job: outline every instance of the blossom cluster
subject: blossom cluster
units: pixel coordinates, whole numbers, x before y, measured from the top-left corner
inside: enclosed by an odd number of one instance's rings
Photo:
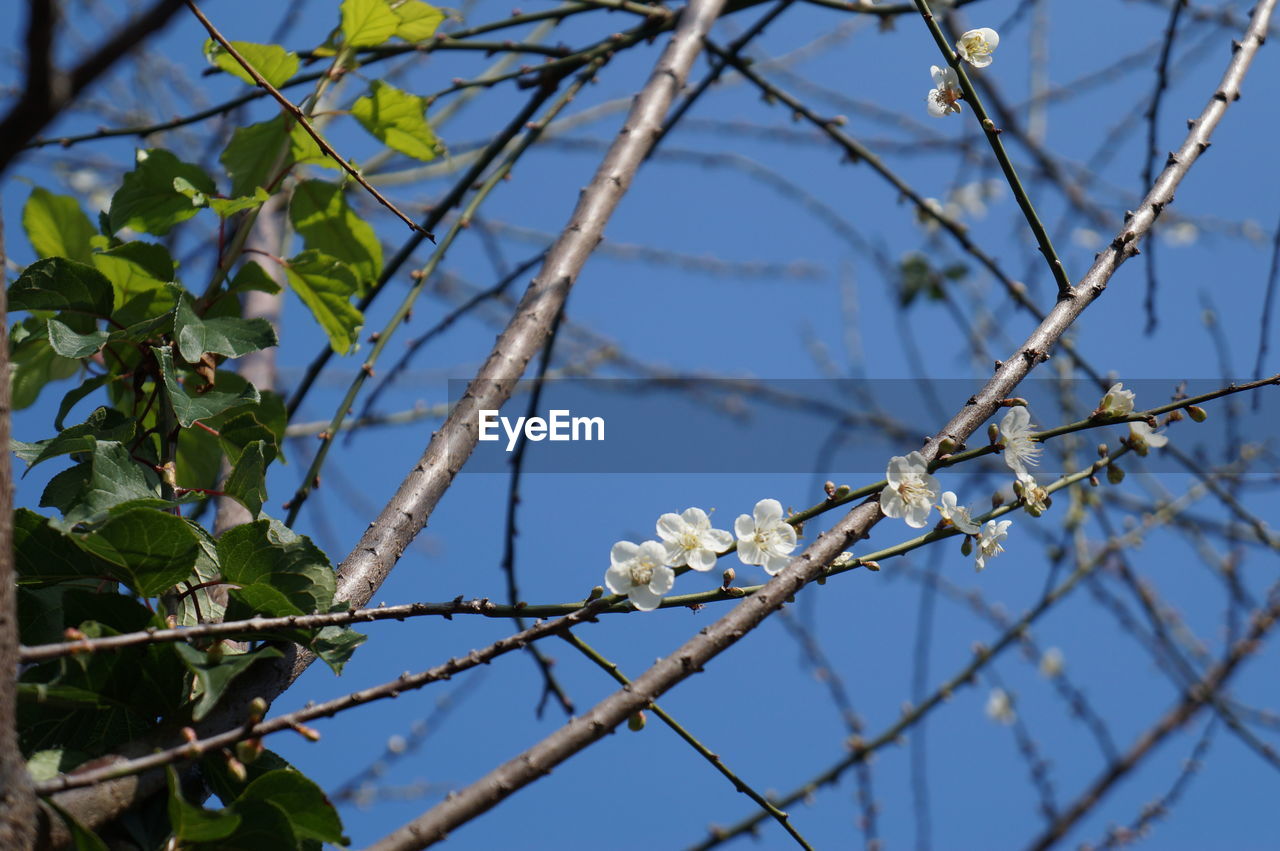
[[[930,66],[934,87],[926,96],[926,109],[933,117],[942,117],[952,113],[960,113],[961,107],[959,102],[964,97],[956,70],[950,67]],[[999,43],[999,34],[991,28],[981,28],[966,31],[956,43],[956,55],[976,68],[984,68],[991,64],[993,53]]]
[[[735,549],[742,563],[761,567],[772,576],[785,569],[797,544],[797,533],[778,500],[769,498],[757,502],[752,513],[738,515],[732,532],[714,528],[708,513],[693,506],[680,513],[661,514],[655,526],[658,539],[641,542],[619,541],[612,546],[605,582],[612,593],[626,596],[639,611],[651,611],[659,606],[663,596],[673,589],[677,568],[706,572],[712,570],[720,557]],[[942,491],[924,456],[919,451],[891,458],[886,471],[886,483],[877,500],[886,517],[902,519],[910,528],[925,528],[934,507],[938,507],[943,527],[953,527],[965,536],[964,553],[974,553],[976,570],[984,570],[989,560],[1002,553],[1012,520],[975,520],[973,510],[960,504],[954,491]],[[1043,446],[1036,437],[1028,408],[1018,404],[1003,417],[992,440],[999,439],[1005,462],[1016,475],[1014,490],[1026,511],[1037,517],[1051,505],[1048,490],[1038,483],[1030,469],[1038,465]],[[1106,418],[1133,414],[1134,394],[1118,383],[1109,389],[1092,416]],[[1130,422],[1129,445],[1140,454],[1167,444],[1167,437],[1154,431],[1148,422]],[[843,553],[837,565],[853,557]]]
[[[713,528],[708,513],[694,506],[679,514],[665,513],[657,520],[656,531],[659,539],[638,544],[627,541],[616,542],[610,553],[611,564],[606,573],[606,586],[615,594],[626,595],[638,611],[649,611],[658,607],[662,597],[672,589],[676,575],[675,568],[683,567],[702,572],[711,571],[720,556],[736,546],[738,556],[744,564],[762,566],[769,575],[776,575],[788,564],[790,554],[797,545],[796,529],[785,519],[781,503],[773,498],[758,501],[751,515],[741,514],[734,523],[734,533]]]

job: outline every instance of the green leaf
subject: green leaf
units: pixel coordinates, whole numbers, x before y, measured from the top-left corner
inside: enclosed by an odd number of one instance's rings
[[[295,229],[304,238],[306,248],[319,251],[348,264],[361,280],[362,289],[366,289],[376,281],[382,269],[382,249],[372,227],[358,216],[347,203],[341,186],[324,181],[308,180],[296,185],[290,207],[290,217]]]
[[[218,539],[218,558],[227,581],[241,587],[231,592],[232,596],[248,606],[252,612],[273,616],[324,612],[329,610],[336,585],[333,570],[324,554],[308,538],[296,534],[276,520],[264,519],[230,529]]]
[[[189,525],[196,537],[200,549],[191,573],[184,581],[192,590],[178,600],[175,615],[178,625],[189,626],[204,622],[216,622],[224,620],[225,604],[215,601],[211,592],[219,590],[212,586],[199,588],[204,584],[218,581],[221,574],[220,566],[217,561],[216,540],[205,530],[197,524],[188,520]]]
[[[89,357],[97,353],[108,340],[110,334],[102,330],[94,330],[85,334],[78,333],[56,318],[48,319],[47,327],[50,345],[56,353],[66,358],[81,359]]]
[[[239,814],[228,809],[213,811],[186,801],[175,769],[170,766],[166,769],[169,789],[168,804],[168,814],[174,838],[186,842],[210,842],[226,838],[238,830],[242,819]],[[182,649],[186,645],[177,645]]]
[[[228,317],[203,319],[195,313],[189,296],[183,295],[177,306],[174,321],[174,333],[180,354],[189,363],[198,363],[204,354],[209,352],[233,358],[276,345],[278,341],[274,329],[269,321],[263,318],[245,319]]]
[[[129,441],[134,435],[134,421],[116,409],[102,406],[94,410],[84,422],[63,430],[56,437],[37,443],[24,445],[33,449],[14,452],[30,467],[50,458],[77,452],[94,452],[98,447],[97,441],[116,441],[122,443]]]
[[[64,420],[77,403],[99,389],[112,378],[108,375],[100,375],[85,379],[76,387],[63,396],[53,426],[59,431],[64,430]]]
[[[141,241],[130,241],[94,254],[92,260],[96,268],[105,275],[112,284],[114,312],[111,317],[122,326],[129,326],[170,310],[174,303],[174,293],[165,285],[174,280],[176,265],[165,246]]]
[[[174,648],[183,662],[196,677],[202,689],[202,694],[193,711],[193,720],[200,721],[212,710],[232,681],[259,660],[279,657],[283,655],[279,649],[266,645],[253,652],[237,654],[216,654],[212,658],[207,652],[183,643],[175,643]]]
[[[131,508],[114,514],[95,531],[82,535],[71,535],[83,550],[119,567],[116,574],[125,584],[144,597],[157,596],[184,579],[190,573],[198,554],[197,537],[184,519],[154,508]]]
[[[338,844],[345,844],[341,821],[336,810],[319,786],[296,770],[274,770],[266,773],[251,782],[238,799],[237,803],[256,800],[272,802],[287,814],[297,838],[307,838]]]
[[[423,98],[410,94],[380,80],[374,79],[371,84],[371,94],[360,98],[352,105],[351,113],[366,130],[392,149],[423,161],[434,160],[443,148],[426,119],[426,102]]]
[[[78,466],[86,472],[75,480],[83,483],[82,489],[63,502],[64,523],[68,528],[77,523],[98,520],[111,509],[121,504],[137,500],[158,500],[160,496],[158,479],[155,473],[133,459],[127,447],[118,441],[99,441],[88,435],[82,435],[83,440],[92,442],[92,449],[75,450],[91,453],[91,457]]]
[[[48,519],[25,508],[18,508],[14,514],[14,551],[19,585],[39,585],[82,578],[100,579],[115,576],[111,564],[87,555],[60,531],[49,525]]]
[[[316,318],[328,337],[333,350],[339,354],[346,354],[354,345],[363,322],[363,315],[349,300],[358,291],[359,281],[347,265],[332,257],[310,249],[294,257],[286,265],[286,273],[291,287]]]
[[[14,410],[20,410],[33,405],[42,390],[51,383],[74,375],[81,370],[80,362],[57,354],[49,344],[46,320],[36,317],[28,317],[13,327],[11,338],[14,347],[11,352],[11,383],[12,403]]]
[[[354,653],[355,649],[367,640],[367,636],[345,626],[332,625],[321,628],[306,646],[318,655],[336,674],[340,675],[346,663]]]
[[[58,775],[69,771],[85,759],[85,755],[75,751],[59,749],[46,749],[34,753],[27,761],[27,769],[34,781],[39,782],[52,779]]]
[[[251,261],[241,266],[229,285],[229,292],[236,293],[253,290],[274,294],[279,293],[282,288],[258,263]]]
[[[410,43],[417,43],[427,39],[434,35],[439,25],[446,18],[442,11],[420,0],[390,0],[389,5],[400,21],[395,34],[398,37]]]
[[[237,393],[232,393],[212,390],[196,396],[188,395],[180,383],[175,369],[171,347],[166,346],[151,348],[159,362],[169,402],[180,425],[187,429],[199,420],[204,420],[232,410],[257,404],[260,398],[256,389],[248,384]]]
[[[220,157],[220,161],[231,179],[231,193],[232,197],[257,196],[256,188],[269,189],[271,184],[278,179],[282,171],[289,168],[295,163],[311,163],[330,168],[336,168],[337,164],[327,157],[305,130],[291,118],[282,113],[272,119],[237,129]]]
[[[225,219],[237,213],[259,207],[271,198],[270,194],[264,189],[257,187],[251,196],[236,198],[207,198],[209,207],[220,217]]]
[[[264,442],[267,450],[274,454],[278,449],[278,437],[267,425],[263,424],[253,412],[245,412],[230,418],[218,428],[220,444],[228,459],[234,464],[239,460],[245,448],[252,442]]]
[[[273,87],[279,88],[297,72],[299,64],[298,56],[278,45],[231,41],[232,46],[255,71]],[[204,55],[210,63],[251,85],[256,85],[256,81],[224,47],[210,38],[204,45]]]
[[[133,171],[125,175],[122,186],[113,196],[110,211],[110,225],[114,233],[125,227],[163,236],[175,225],[194,216],[199,208],[186,196],[174,188],[174,178],[183,178],[194,188],[208,196],[216,191],[212,179],[198,166],[183,162],[171,153],[161,148],[137,151],[137,165]]]
[[[92,266],[63,258],[53,257],[39,260],[28,266],[10,287],[8,293],[8,307],[9,311],[30,310],[72,311],[100,317],[108,317],[112,311],[113,293],[110,281]]]
[[[255,440],[245,446],[223,487],[224,492],[242,504],[250,513],[256,519],[261,512],[262,506],[268,497],[266,487],[266,468],[275,457],[275,449],[261,440]]]
[[[341,7],[341,28],[347,47],[370,47],[380,45],[394,36],[401,25],[401,19],[392,11],[384,0],[343,0]]]
[[[32,192],[23,210],[22,223],[34,250],[41,257],[63,257],[87,263],[90,257],[90,240],[95,234],[94,227],[82,210],[78,200],[74,197],[54,194],[37,186]]]

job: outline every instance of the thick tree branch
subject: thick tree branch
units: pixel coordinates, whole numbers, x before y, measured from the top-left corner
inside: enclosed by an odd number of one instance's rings
[[[856,507],[835,528],[821,536],[763,588],[634,680],[630,689],[617,692],[549,736],[374,845],[378,851],[401,851],[426,847],[544,775],[571,756],[596,741],[738,641],[817,576],[851,543],[865,537],[883,515],[874,499]],[[1239,97],[1240,85],[1263,40],[1276,0],[1262,0],[1254,10],[1251,22],[1212,97],[1144,199],[1107,250],[1103,251],[1083,278],[1054,307],[1016,353],[1002,364],[992,379],[922,449],[925,458],[934,459],[943,438],[961,446],[1036,365],[1049,357],[1050,349],[1090,303],[1099,297],[1118,268],[1138,251],[1136,244],[1147,232],[1195,160],[1203,152],[1229,104]]]

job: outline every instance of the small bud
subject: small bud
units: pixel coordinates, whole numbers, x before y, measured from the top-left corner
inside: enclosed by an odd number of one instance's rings
[[[1200,423],[1204,422],[1207,418],[1207,413],[1203,408],[1193,405],[1187,407],[1186,411],[1193,421]]]
[[[847,485],[839,485],[837,488],[833,496],[834,499],[842,499],[848,496],[852,491],[851,487]]]
[[[729,567],[723,571],[722,578],[722,588],[727,589],[732,585],[736,577],[736,573],[733,567]]]
[[[939,455],[948,455],[954,453],[958,448],[956,441],[949,437],[945,437],[939,442],[938,449]]]
[[[260,738],[254,738],[237,742],[235,748],[236,758],[246,765],[251,764],[258,759],[264,749]]]
[[[591,590],[586,599],[586,602],[590,602],[598,599],[602,597],[604,593],[604,588],[601,586],[594,586]]]
[[[829,499],[833,497],[836,491],[836,484],[832,481],[829,480],[824,483],[823,489]]]
[[[1104,443],[1100,443],[1097,447],[1097,453],[1100,458],[1104,458],[1108,456],[1110,451],[1108,444]]]
[[[962,556],[971,556],[973,549],[972,537],[966,535],[962,538],[961,549]]]
[[[991,503],[993,509],[998,508],[1004,503],[1004,496],[1002,492],[998,491],[992,494]]]
[[[1182,420],[1184,416],[1181,410],[1174,410],[1166,415],[1165,425],[1166,424],[1177,422]]]
[[[254,724],[260,722],[267,712],[268,705],[265,699],[261,697],[256,697],[251,700],[249,711],[249,723]]]
[[[321,734],[315,729],[295,722],[290,724],[290,728],[311,742],[315,742],[320,740]]]
[[[228,770],[238,782],[243,783],[247,781],[248,777],[246,766],[233,756],[228,753],[226,757]]]
[[[1090,485],[1095,488],[1100,485],[1100,481],[1096,475],[1091,475],[1088,480]]]
[[[993,445],[997,443],[999,439],[999,428],[997,424],[993,423],[988,424],[987,433],[989,444]]]
[[[628,728],[632,731],[637,732],[644,729],[646,722],[646,716],[643,711],[639,711],[629,717],[628,722]]]
[[[873,572],[879,572],[881,569],[881,565],[877,562],[873,560],[866,560],[859,562],[862,566]]]
[[[1107,479],[1110,484],[1116,485],[1122,482],[1126,475],[1120,466],[1113,464],[1107,466]]]
[[[999,402],[999,407],[1028,407],[1028,401],[1022,397],[1011,397],[1003,399]]]

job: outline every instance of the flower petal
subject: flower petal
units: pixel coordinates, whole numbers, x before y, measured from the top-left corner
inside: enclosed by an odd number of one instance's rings
[[[674,542],[678,540],[686,529],[686,524],[682,517],[674,513],[665,513],[660,516],[656,524],[656,530],[659,537],[664,541]]]
[[[770,553],[767,557],[763,565],[765,572],[772,576],[779,573],[789,564],[791,560],[788,556],[784,556]]]
[[[618,565],[614,565],[607,569],[605,576],[605,584],[612,593],[617,594],[624,594],[628,593],[632,586],[630,575],[630,571],[626,568]]]
[[[770,498],[761,500],[755,506],[753,514],[757,528],[768,528],[777,524],[783,518],[783,510],[781,504],[778,500]]]
[[[637,545],[628,541],[619,541],[613,545],[610,555],[611,563],[617,565],[627,562],[634,558],[639,549]]]
[[[722,552],[730,547],[734,541],[734,536],[725,530],[713,529],[708,529],[701,534],[700,539],[708,549],[712,549],[716,552]]]
[[[742,514],[736,519],[734,528],[736,535],[739,540],[749,539],[755,534],[755,525],[751,516],[746,514]]]
[[[645,586],[634,586],[628,592],[628,597],[637,610],[642,611],[651,611],[657,608],[661,601],[661,595],[656,594]]]
[[[670,591],[674,585],[675,577],[675,573],[670,567],[664,566],[658,566],[654,571],[648,586],[650,591],[656,594],[661,595]]]
[[[709,571],[716,565],[717,557],[715,553],[708,549],[697,549],[687,553],[686,564],[692,569],[698,571]]]
[[[689,507],[681,514],[681,518],[691,527],[696,530],[702,530],[710,527],[710,520],[706,512],[699,508],[695,507]]]

